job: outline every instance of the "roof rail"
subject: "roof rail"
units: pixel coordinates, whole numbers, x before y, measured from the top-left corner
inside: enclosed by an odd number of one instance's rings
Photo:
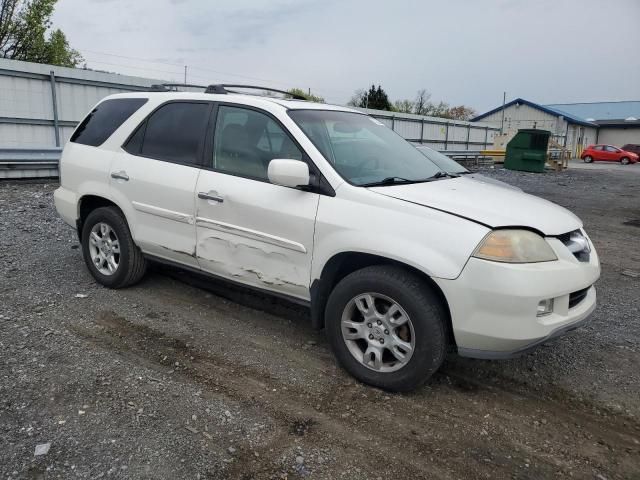
[[[280,93],[291,97],[298,100],[307,100],[307,98],[301,95],[281,90],[266,87],[250,85],[232,84],[213,84],[206,87],[205,93],[219,94],[238,93],[243,93],[241,92],[237,92],[232,90],[228,90],[228,88],[238,88],[264,91]]]
[[[205,89],[209,87],[202,85],[179,83],[163,83],[161,84],[154,84],[150,86],[150,91],[164,92],[173,91],[177,91],[177,87],[181,87],[200,88]]]

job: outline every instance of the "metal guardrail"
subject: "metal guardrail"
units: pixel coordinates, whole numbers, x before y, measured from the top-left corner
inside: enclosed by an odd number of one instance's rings
[[[60,148],[0,148],[0,179],[29,178],[46,178],[58,176],[58,165],[62,149]]]
[[[15,178],[37,178],[58,177],[58,165],[62,150],[62,148],[0,148],[0,179]],[[440,150],[440,152],[454,159],[467,159],[473,161],[478,167],[481,158],[500,155],[501,153],[487,150]]]

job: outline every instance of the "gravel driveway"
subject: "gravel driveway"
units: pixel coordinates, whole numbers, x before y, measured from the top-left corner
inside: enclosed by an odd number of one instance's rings
[[[137,287],[114,292],[96,285],[84,266],[74,231],[60,221],[52,205],[53,183],[0,183],[0,478],[63,478],[316,479],[513,478],[520,479],[565,478],[621,479],[640,478],[640,302],[637,297],[640,285],[640,177],[621,171],[576,170],[538,175],[490,169],[483,172],[570,208],[582,218],[601,256],[603,273],[598,286],[599,304],[590,324],[522,358],[508,361],[476,361],[450,355],[442,369],[425,388],[409,395],[389,394],[357,383],[337,367],[322,332],[311,330],[308,312],[300,307],[165,268],[155,267]]]

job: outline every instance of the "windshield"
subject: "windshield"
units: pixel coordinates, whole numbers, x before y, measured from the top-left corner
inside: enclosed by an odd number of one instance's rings
[[[443,177],[437,175],[442,170],[404,139],[378,121],[366,115],[348,112],[316,110],[293,110],[288,112],[291,117],[340,175],[352,184],[363,186],[379,183],[386,184],[405,183]]]
[[[449,173],[458,174],[470,173],[467,169],[449,157],[437,151],[425,146],[418,146],[417,149],[439,167],[443,171]]]

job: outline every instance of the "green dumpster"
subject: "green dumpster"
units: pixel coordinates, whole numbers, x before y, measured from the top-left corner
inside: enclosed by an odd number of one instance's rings
[[[548,142],[551,134],[549,131],[536,129],[520,129],[507,145],[504,164],[505,168],[513,170],[541,173],[544,171],[547,155]]]

